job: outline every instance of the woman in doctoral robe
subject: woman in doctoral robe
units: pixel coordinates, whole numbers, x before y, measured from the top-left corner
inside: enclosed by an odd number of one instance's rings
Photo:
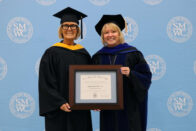
[[[124,37],[122,31],[125,27],[126,30],[126,24],[121,14],[115,15],[103,15],[99,22],[96,24],[95,28],[97,32],[101,37],[102,42],[104,46],[98,52],[94,54],[92,59],[94,64],[103,65],[123,65],[120,69],[123,76],[123,88],[124,110],[101,110],[100,115],[100,131],[146,131],[147,117],[147,108],[148,90],[150,86],[151,82],[151,78],[152,74],[151,73],[148,65],[143,56],[142,52],[137,49],[137,48],[130,45],[124,41]]]
[[[48,131],[92,131],[91,119],[91,115],[89,110],[71,110],[68,102],[69,98],[69,65],[73,65],[88,64],[90,63],[91,59],[89,54],[84,47],[79,44],[77,44],[73,41],[80,36],[79,20],[87,16],[86,15],[74,9],[68,7],[57,13],[53,15],[61,19],[59,30],[59,37],[62,41],[54,44],[46,50],[42,57],[40,64],[39,75],[39,102],[40,116],[45,117],[45,130]]]

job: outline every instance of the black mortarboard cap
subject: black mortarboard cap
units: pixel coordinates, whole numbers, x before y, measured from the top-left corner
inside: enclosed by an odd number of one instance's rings
[[[122,31],[125,27],[125,21],[121,14],[116,14],[118,15],[103,15],[101,19],[99,21],[95,26],[95,28],[98,34],[101,35],[101,31],[103,27],[106,23],[113,23],[117,25],[121,30]]]
[[[81,20],[81,39],[82,37],[82,33],[83,35],[82,30],[83,30],[82,27],[83,23],[82,22],[83,17],[84,18],[88,16],[84,14],[83,13],[76,10],[70,7],[68,7],[60,11],[53,15],[53,16],[57,17],[61,19],[60,24],[64,23],[65,22],[77,22],[75,23],[79,24],[79,20]]]

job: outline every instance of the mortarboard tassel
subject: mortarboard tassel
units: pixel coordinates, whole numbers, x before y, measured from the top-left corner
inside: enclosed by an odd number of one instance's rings
[[[83,39],[83,27],[82,16],[81,19],[81,39]]]
[[[128,30],[127,27],[127,23],[125,19],[124,18],[125,24],[125,30],[126,34]]]

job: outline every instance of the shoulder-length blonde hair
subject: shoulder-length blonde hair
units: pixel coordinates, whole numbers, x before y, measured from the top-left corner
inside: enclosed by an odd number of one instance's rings
[[[59,39],[64,39],[63,36],[63,34],[62,29],[63,31],[61,24],[60,27],[58,29],[58,33]],[[79,27],[77,28],[77,32],[75,40],[76,40],[80,37],[81,33],[81,31]]]
[[[116,24],[112,23],[108,23],[104,25],[101,32],[101,39],[103,44],[106,45],[108,44],[104,41],[104,34],[106,31],[106,25],[109,29],[110,28],[118,32],[120,36],[119,35],[120,39],[119,43],[120,42],[119,44],[123,44],[124,42],[124,36],[122,32],[118,26]]]

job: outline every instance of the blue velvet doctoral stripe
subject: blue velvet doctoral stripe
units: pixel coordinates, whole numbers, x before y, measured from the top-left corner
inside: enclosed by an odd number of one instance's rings
[[[152,74],[148,72],[150,72],[150,69],[148,65],[146,64],[138,64],[140,65],[136,65],[133,70],[132,72],[138,77],[144,86],[148,89],[150,87]]]
[[[122,44],[120,44],[114,47],[106,47],[108,46],[104,47],[98,51],[98,55],[99,53],[104,54],[110,54],[123,53],[123,54],[126,53],[136,51],[138,50],[132,46],[131,46],[126,43]],[[129,50],[126,50],[127,49]]]
[[[119,65],[117,64],[121,65],[126,66],[125,63],[126,54],[130,52],[133,52],[138,50],[135,47],[131,46],[126,43],[122,44],[120,44],[114,47],[104,47],[96,53],[98,54],[102,54],[102,64],[111,64],[111,61],[109,55],[116,55],[116,60],[114,64]]]
[[[144,86],[142,87],[146,88],[147,91],[149,88],[150,87],[152,74],[148,72],[150,72],[150,69],[148,65],[146,64],[138,64],[140,65],[136,65],[132,72],[141,82]],[[143,102],[141,103],[140,104],[140,108],[139,108],[141,113],[142,125],[142,131],[146,130],[147,124],[147,113],[148,109],[147,111],[148,108],[147,107],[148,95],[146,95]]]

